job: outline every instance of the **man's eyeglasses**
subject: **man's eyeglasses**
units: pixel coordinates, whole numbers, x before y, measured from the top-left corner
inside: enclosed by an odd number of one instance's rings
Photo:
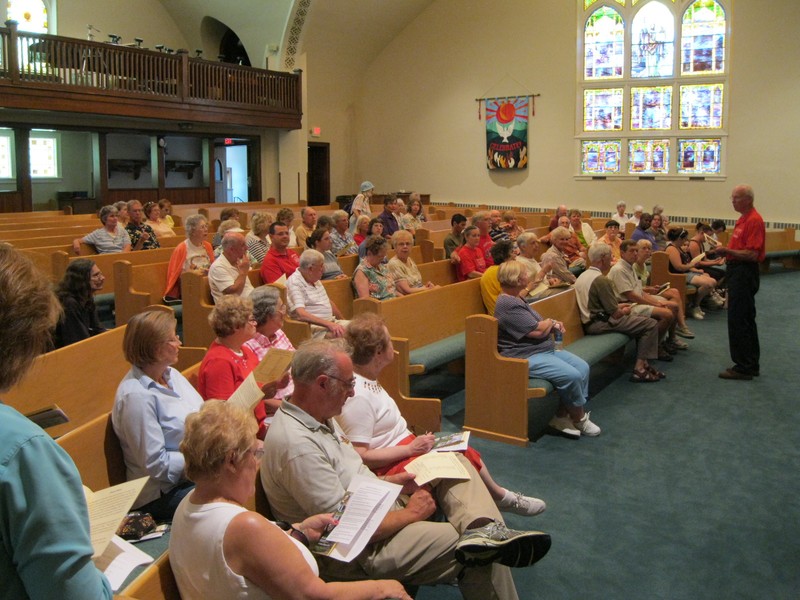
[[[341,379],[332,375],[328,375],[328,377],[337,381],[343,384],[348,387],[352,390],[355,388],[356,382],[355,376],[348,380]]]

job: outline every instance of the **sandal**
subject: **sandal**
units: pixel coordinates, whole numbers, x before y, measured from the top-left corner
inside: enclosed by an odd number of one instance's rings
[[[634,369],[629,380],[634,383],[640,383],[655,382],[660,381],[659,375],[652,374],[648,368],[640,370]]]
[[[648,365],[647,369],[651,374],[656,376],[659,380],[662,379],[666,378],[667,374],[663,372],[656,369],[651,365]]]

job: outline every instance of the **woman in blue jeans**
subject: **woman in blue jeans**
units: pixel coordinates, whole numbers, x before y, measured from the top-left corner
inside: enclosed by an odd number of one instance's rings
[[[515,261],[509,261],[499,266],[498,277],[502,290],[497,302],[494,315],[498,322],[498,351],[502,356],[528,359],[530,376],[546,380],[552,383],[558,392],[560,400],[558,411],[548,425],[569,437],[598,436],[602,430],[589,419],[589,413],[585,411],[584,406],[588,398],[589,377],[590,367],[584,360],[564,350],[556,351],[552,335],[556,330],[564,332],[563,324],[553,319],[545,319],[523,300],[529,293],[531,288],[527,268]]]

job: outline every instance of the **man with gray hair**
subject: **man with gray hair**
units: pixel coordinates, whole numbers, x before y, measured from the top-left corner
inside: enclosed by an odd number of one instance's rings
[[[570,270],[571,262],[567,251],[573,237],[574,233],[568,229],[568,217],[561,217],[567,221],[567,227],[560,226],[553,230],[549,235],[551,246],[546,252],[541,255],[540,261],[544,269],[549,269],[551,276],[557,278],[564,283],[569,284],[575,283],[577,277]]]
[[[648,361],[658,359],[658,325],[655,320],[645,316],[635,316],[631,314],[631,304],[618,302],[616,288],[607,275],[611,267],[611,248],[606,244],[597,241],[588,251],[588,256],[591,266],[578,277],[574,287],[584,329],[587,334],[594,335],[611,332],[621,333],[636,340],[637,344],[637,358],[630,381],[638,383],[657,382],[666,375],[651,366]]]
[[[330,232],[332,245],[331,250],[335,256],[341,256],[353,254],[358,254],[358,246],[355,241],[353,235],[349,230],[349,217],[346,211],[342,210],[336,210],[332,215],[333,223],[333,227]]]
[[[301,224],[295,229],[295,233],[298,246],[304,247],[306,244],[306,240],[316,227],[317,219],[317,215],[316,210],[310,207],[303,207],[300,212],[301,216]]]
[[[307,249],[300,257],[300,263],[298,269],[288,277],[286,285],[288,309],[291,316],[297,320],[310,323],[313,337],[340,338],[344,336],[344,329],[348,323],[337,306],[329,297],[321,281],[324,268],[324,255],[317,250]]]
[[[145,217],[142,205],[139,200],[134,199],[128,202],[128,211],[130,219],[125,228],[130,238],[132,251],[140,250],[157,249],[161,246],[153,229],[145,223]]]
[[[224,295],[234,294],[244,298],[249,296],[253,289],[248,277],[250,262],[247,256],[247,248],[245,238],[240,232],[228,232],[223,236],[221,245],[222,251],[219,257],[212,263],[208,274],[210,291],[215,302],[219,302]]]
[[[458,582],[463,598],[479,600],[513,600],[518,597],[509,568],[530,566],[543,557],[550,548],[550,535],[539,532],[519,532],[508,529],[480,477],[468,460],[456,452],[456,458],[470,476],[467,480],[443,479],[431,486],[417,487],[410,472],[387,476],[386,480],[404,486],[404,492],[381,522],[364,550],[352,561],[345,563],[321,555],[317,556],[321,577],[326,580],[352,581],[361,579],[394,578],[409,586]],[[262,484],[277,518],[296,523],[309,515],[335,511],[355,475],[374,477],[334,420],[354,391],[353,364],[341,340],[312,340],[299,347],[291,364],[295,390],[290,401],[283,402],[273,421],[265,441],[260,473]],[[446,522],[427,521],[438,507],[446,518]]]

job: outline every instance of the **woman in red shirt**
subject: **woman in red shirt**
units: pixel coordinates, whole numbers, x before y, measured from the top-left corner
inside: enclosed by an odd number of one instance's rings
[[[463,234],[465,242],[462,247],[456,250],[460,258],[460,262],[457,266],[457,275],[459,281],[465,281],[466,279],[479,278],[486,269],[487,265],[483,251],[480,247],[480,232],[476,226],[470,226],[465,229]]]

